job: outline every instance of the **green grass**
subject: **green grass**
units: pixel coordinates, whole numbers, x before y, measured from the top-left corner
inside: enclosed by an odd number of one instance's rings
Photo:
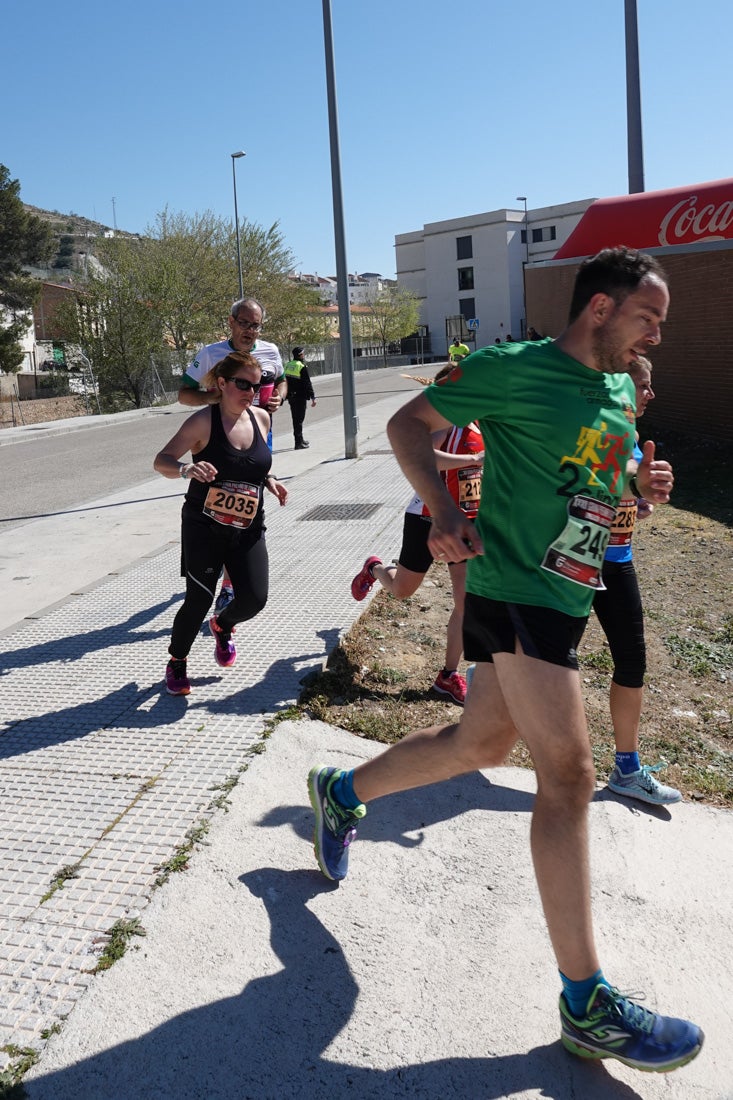
[[[44,904],[59,890],[63,888],[65,882],[78,878],[81,865],[79,862],[73,865],[68,865],[59,869],[53,877],[51,885],[49,889],[40,900],[40,904]]]
[[[0,1100],[23,1100],[27,1095],[26,1091],[22,1085],[22,1078],[38,1061],[40,1056],[38,1051],[31,1047],[22,1048],[12,1044],[0,1047],[0,1051],[9,1056],[10,1063],[0,1074]]]
[[[188,868],[191,855],[196,845],[202,843],[209,830],[210,824],[207,819],[201,819],[187,831],[185,842],[178,846],[168,860],[158,868],[159,873],[155,881],[157,885],[161,885],[167,881],[171,874],[178,873]]]
[[[579,662],[582,668],[587,668],[606,673],[612,673],[614,666],[610,651],[606,648],[588,652],[584,652],[580,655]]]
[[[665,637],[664,641],[673,658],[675,667],[684,667],[694,678],[702,678],[727,672],[733,669],[733,643],[727,640],[730,636],[730,623],[724,629],[717,633],[708,641],[700,641],[675,634],[671,634]]]
[[[91,973],[97,973],[107,970],[124,955],[133,936],[145,937],[146,933],[138,917],[133,919],[117,921],[107,933],[109,939],[104,949],[100,955],[96,966],[92,969]]]

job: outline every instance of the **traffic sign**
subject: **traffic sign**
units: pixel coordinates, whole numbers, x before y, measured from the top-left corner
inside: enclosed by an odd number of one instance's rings
[[[479,329],[479,318],[472,318],[467,320],[467,325],[470,330],[475,330]]]

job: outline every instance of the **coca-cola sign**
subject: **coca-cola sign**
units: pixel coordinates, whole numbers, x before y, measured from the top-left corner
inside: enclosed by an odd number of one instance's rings
[[[712,203],[700,204],[698,195],[694,194],[674,205],[663,218],[660,224],[658,240],[662,246],[704,241],[710,241],[726,239],[725,230],[733,224],[733,199],[729,199],[716,206]]]
[[[576,227],[555,255],[555,259],[574,258],[592,255],[605,247],[623,245],[639,248],[667,247],[733,239],[733,178],[678,189],[643,193],[598,200],[591,204]]]

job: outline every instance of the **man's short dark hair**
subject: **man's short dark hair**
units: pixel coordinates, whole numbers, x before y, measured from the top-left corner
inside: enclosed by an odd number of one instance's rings
[[[654,276],[666,284],[667,280],[665,272],[654,257],[631,248],[621,247],[604,249],[581,264],[577,274],[569,312],[569,324],[576,320],[595,294],[602,293],[610,296],[617,305],[638,289],[640,283],[648,276]]]

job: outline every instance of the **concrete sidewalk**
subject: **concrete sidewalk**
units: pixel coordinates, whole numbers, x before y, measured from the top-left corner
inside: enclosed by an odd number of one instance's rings
[[[272,590],[267,611],[238,632],[239,663],[230,671],[215,666],[210,637],[201,635],[189,660],[192,695],[170,698],[161,689],[170,625],[180,594],[178,527],[181,486],[160,479],[96,515],[114,517],[73,590],[52,592],[54,607],[5,631],[0,659],[2,678],[0,916],[0,1047],[35,1048],[42,1056],[24,1082],[31,1100],[115,1100],[246,1097],[317,1098],[344,1091],[368,1097],[518,1097],[728,1100],[733,1097],[730,1021],[733,981],[728,964],[733,894],[731,814],[693,805],[648,811],[600,791],[591,813],[598,934],[605,969],[624,989],[645,989],[650,1006],[694,1018],[706,1030],[706,1046],[695,1063],[667,1077],[640,1074],[613,1063],[587,1064],[564,1053],[558,1042],[557,979],[534,884],[527,840],[535,776],[515,769],[478,774],[374,804],[360,832],[348,880],[336,888],[315,871],[305,773],[318,760],[355,764],[381,748],[318,722],[284,721],[263,741],[267,721],[297,699],[301,677],[320,664],[361,610],[348,593],[350,579],[372,545],[399,545],[402,512],[409,492],[389,450],[382,426],[405,395],[372,406],[362,421],[359,460],[342,460],[343,424],[327,422],[309,451],[277,455],[276,473],[290,479],[291,503],[267,510]],[[112,924],[138,917],[146,932],[109,971],[91,975]],[[206,842],[195,846],[188,870],[155,887],[161,871],[206,823]],[[30,568],[44,568],[40,531],[25,535]],[[57,516],[55,546],[86,537]],[[0,555],[13,552],[0,537]]]

